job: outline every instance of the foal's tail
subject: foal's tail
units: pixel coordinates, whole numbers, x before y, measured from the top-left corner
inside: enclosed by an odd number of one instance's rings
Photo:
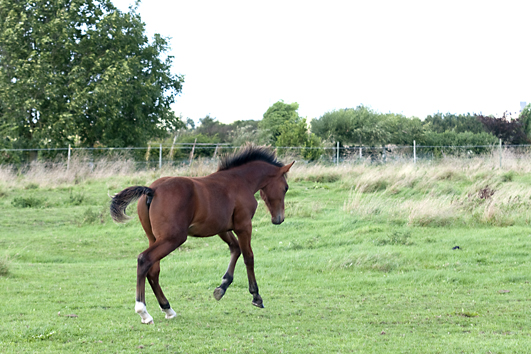
[[[121,223],[126,221],[130,218],[124,213],[128,205],[139,198],[143,195],[146,195],[146,201],[149,206],[153,197],[153,193],[154,191],[150,188],[143,186],[133,186],[127,188],[113,196],[110,206],[110,213],[113,220]]]

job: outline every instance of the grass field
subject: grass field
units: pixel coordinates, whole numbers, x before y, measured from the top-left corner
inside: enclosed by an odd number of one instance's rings
[[[253,246],[257,279],[266,309],[252,307],[242,258],[236,267],[235,281],[219,303],[212,296],[213,289],[219,285],[229,260],[228,246],[218,238],[190,239],[162,262],[161,284],[178,317],[166,320],[148,286],[146,304],[156,324],[143,326],[134,310],[137,256],[148,244],[136,216],[128,224],[114,224],[108,215],[109,196],[130,185],[146,185],[162,175],[203,175],[213,171],[216,166],[204,164],[174,170],[133,172],[125,162],[100,162],[94,170],[74,162],[67,173],[61,165],[51,168],[36,164],[22,176],[5,167],[0,170],[0,293],[1,305],[0,344],[1,353],[140,353],[145,352],[202,353],[531,353],[531,265],[528,258],[531,245],[531,165],[528,160],[504,159],[504,169],[497,168],[495,159],[443,160],[437,163],[327,166],[296,164],[289,176],[290,189],[286,197],[286,222],[274,227],[262,201],[253,222]],[[127,211],[134,216],[134,206]]]

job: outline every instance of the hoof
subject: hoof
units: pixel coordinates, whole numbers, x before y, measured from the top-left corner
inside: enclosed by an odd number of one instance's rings
[[[171,308],[167,309],[161,309],[165,314],[165,318],[167,319],[171,319],[176,317],[177,315],[175,311]]]
[[[135,312],[137,312],[141,317],[141,323],[146,324],[154,324],[152,316],[147,312],[146,307],[142,302],[136,302],[135,308]]]
[[[218,287],[214,290],[213,294],[215,299],[219,301],[224,295],[226,291],[219,287]]]
[[[253,301],[252,304],[257,307],[262,308],[264,308],[263,302],[257,302]]]

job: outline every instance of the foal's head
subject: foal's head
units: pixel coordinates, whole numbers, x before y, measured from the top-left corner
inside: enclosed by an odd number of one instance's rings
[[[252,144],[248,144],[239,151],[231,155],[222,158],[217,171],[225,171],[236,167],[243,166],[248,163],[258,161],[263,162],[267,169],[262,171],[265,175],[265,181],[260,179],[261,183],[260,194],[271,214],[273,224],[281,224],[284,220],[284,198],[288,188],[286,178],[286,174],[290,169],[294,162],[285,166],[277,160],[275,152],[266,147],[257,147]]]
[[[284,220],[285,211],[284,204],[284,198],[288,189],[288,185],[286,179],[286,174],[294,163],[294,162],[285,166],[280,167],[278,171],[259,192],[269,210],[273,224],[281,224]]]

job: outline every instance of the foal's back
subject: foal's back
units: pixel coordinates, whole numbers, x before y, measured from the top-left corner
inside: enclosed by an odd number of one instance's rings
[[[256,203],[254,196],[243,187],[238,188],[238,178],[225,173],[218,172],[204,177],[164,177],[155,181],[150,187],[154,191],[153,198],[148,210],[145,197],[139,200],[138,211],[142,224],[146,232],[151,231],[155,238],[164,237],[170,237],[175,234],[182,234],[185,229],[187,235],[192,236],[205,237],[215,235],[233,229],[233,215],[236,208],[241,207],[253,208],[252,203]]]

